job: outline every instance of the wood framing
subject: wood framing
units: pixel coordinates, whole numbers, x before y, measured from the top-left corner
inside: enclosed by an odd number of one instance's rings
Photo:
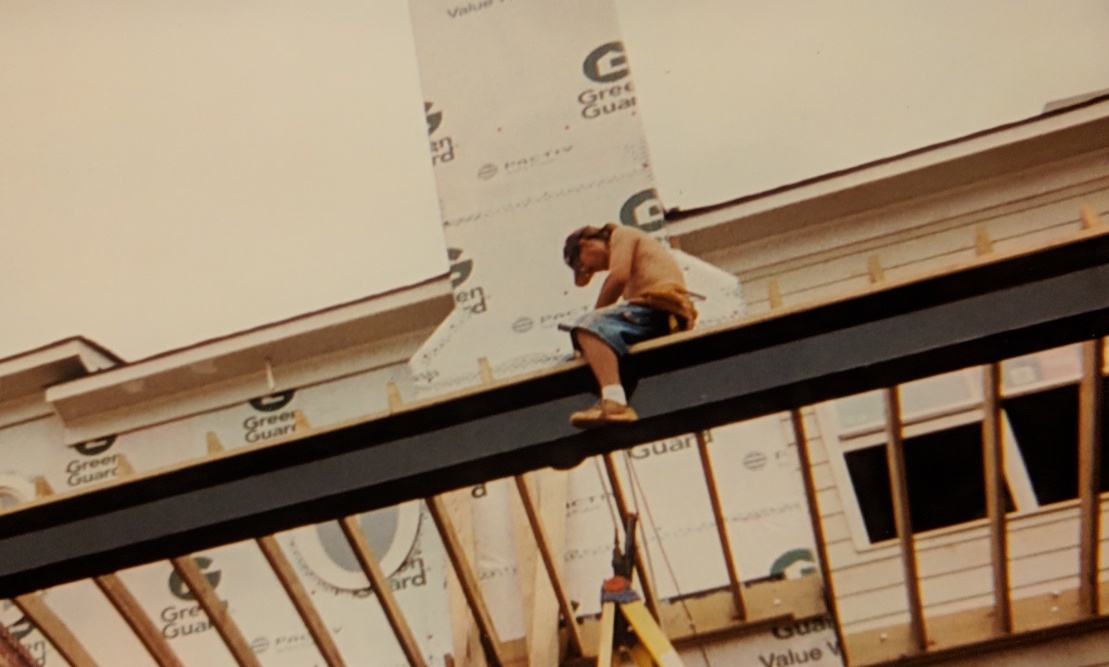
[[[344,517],[338,522],[360,565],[365,573],[406,658],[413,667],[423,667],[426,663],[408,623],[394,596],[390,585],[358,522],[356,517]]]
[[[638,532],[642,526],[641,520],[637,525],[637,532],[630,537],[637,546],[635,553],[635,568],[638,573],[638,583],[642,589],[642,595],[652,615],[659,620],[659,606],[650,572],[647,567],[643,551],[645,547],[639,539]],[[613,453],[608,453],[603,456],[606,473],[622,521],[626,524],[626,520],[632,513],[615,464]]]
[[[928,646],[922,604],[916,553],[910,511],[904,452],[899,392],[896,387],[884,389],[883,395],[886,412],[886,451],[895,524],[900,550],[908,610],[910,618],[909,627],[914,652],[924,652]]]
[[[30,593],[12,598],[15,604],[38,629],[72,667],[97,667],[97,664],[85,648],[65,624],[43,601],[40,593]]]
[[[833,620],[837,639],[842,651],[847,651],[847,645],[844,639],[840,622],[834,580],[829,558],[823,525],[822,516],[817,498],[817,492],[808,440],[805,430],[803,412],[799,409],[790,410],[790,418],[806,500],[817,558],[821,574],[824,602]]]
[[[516,476],[514,481],[545,569],[558,603],[559,608],[566,625],[571,645],[580,656],[584,653],[580,629],[571,603],[563,585],[551,550],[550,544],[531,495],[526,479],[522,476]]]
[[[174,570],[185,584],[207,616],[209,621],[222,639],[239,667],[262,667],[247,641],[201,570],[191,555],[170,559]]]
[[[699,457],[710,501],[727,573],[735,607],[736,620],[746,620],[746,605],[743,598],[742,585],[736,564],[728,532],[724,513],[708,448],[708,441],[703,431],[697,431],[695,435],[697,443]]]
[[[327,627],[277,540],[274,536],[264,536],[255,541],[282,587],[290,599],[328,667],[345,667],[345,663]]]
[[[1098,338],[1082,344],[1083,373],[1079,388],[1078,489],[1080,511],[1079,572],[1079,589],[1080,601],[1087,613],[1093,616],[1099,614],[1100,596],[1100,546],[1101,450],[1103,391],[1102,369],[1104,362],[1104,348],[1102,339]]]
[[[127,624],[158,665],[162,667],[183,667],[183,664],[173,649],[135,598],[116,574],[109,574],[94,578],[94,582]]]
[[[482,643],[489,661],[497,667],[507,667],[509,663],[496,631],[494,624],[482,597],[477,579],[465,557],[460,543],[440,498],[434,497],[427,499],[427,506],[442,540],[453,569],[459,580],[468,605],[481,635]]]
[[[1008,532],[1005,499],[1004,453],[1001,439],[1000,368],[998,364],[989,364],[983,367],[983,454],[987,516],[990,531],[989,536],[995,612],[994,617],[994,631],[1001,636],[1012,632],[1012,608],[1009,569],[1008,544]]]

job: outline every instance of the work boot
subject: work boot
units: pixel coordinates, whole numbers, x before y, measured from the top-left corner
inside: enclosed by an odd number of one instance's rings
[[[571,425],[581,429],[596,427],[611,423],[628,423],[638,420],[636,412],[630,406],[606,399],[602,399],[588,409],[573,413],[570,418]]]

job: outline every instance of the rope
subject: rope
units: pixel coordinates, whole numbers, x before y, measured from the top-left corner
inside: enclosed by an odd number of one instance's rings
[[[638,496],[643,495],[643,506],[647,520],[650,524],[664,562],[674,585],[679,601],[687,620],[689,628],[694,638],[700,636],[695,621],[680,588],[675,570],[663,544],[657,525],[653,518],[646,495],[632,461],[629,452],[625,449],[624,454],[625,464],[629,478],[632,482],[632,499],[638,513]],[[644,548],[647,554],[647,564],[651,579],[658,591],[657,582],[649,549],[646,549],[646,540],[644,540]],[[698,647],[705,665],[711,667],[711,663],[705,647],[702,642],[698,642]]]

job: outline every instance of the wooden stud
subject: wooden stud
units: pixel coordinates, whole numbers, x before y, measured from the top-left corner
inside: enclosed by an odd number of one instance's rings
[[[508,663],[490,615],[481,596],[478,582],[462,550],[462,546],[454,530],[441,499],[437,497],[427,499],[427,506],[443,542],[453,569],[460,582],[462,590],[481,636],[482,643],[488,659],[497,667],[506,667]]]
[[[1086,230],[1095,229],[1101,225],[1101,221],[1097,210],[1092,206],[1087,204],[1080,207],[1080,217],[1082,229]]]
[[[924,622],[916,552],[911,521],[903,445],[900,403],[898,388],[885,388],[884,393],[886,413],[886,449],[896,529],[900,544],[902,561],[910,620],[910,631],[915,651],[922,652],[926,650],[927,640]]]
[[[72,667],[96,667],[97,663],[59,617],[43,602],[39,593],[31,593],[14,597],[13,602],[28,618]]]
[[[870,283],[875,284],[879,283],[885,280],[884,271],[880,261],[879,257],[875,255],[868,258],[868,271]]]
[[[296,410],[294,413],[294,433],[301,435],[311,432],[312,428],[305,414],[300,410]]]
[[[367,577],[393,631],[410,665],[414,667],[424,667],[426,663],[422,653],[417,644],[405,617],[397,602],[390,585],[355,516],[348,516],[339,520],[339,524],[363,571]]]
[[[135,475],[135,471],[127,458],[124,454],[118,454],[117,459],[116,476],[121,478]]]
[[[1011,590],[1009,571],[1007,520],[1005,502],[1004,452],[1001,439],[1001,407],[1000,403],[1001,381],[1000,365],[995,363],[983,367],[983,450],[987,517],[989,523],[995,611],[993,616],[994,632],[999,635],[1010,635],[1013,630]]]
[[[206,435],[207,452],[209,456],[216,455],[224,452],[225,450],[217,435],[213,432],[209,431]]]
[[[768,295],[770,307],[772,310],[781,308],[783,304],[783,299],[779,284],[774,279],[768,282]]]
[[[135,634],[138,639],[160,667],[183,667],[183,664],[170,645],[146,612],[116,574],[109,574],[93,578],[93,581]]]
[[[484,385],[492,384],[494,381],[494,376],[492,368],[488,358],[482,357],[478,360],[481,383]]]
[[[42,498],[54,495],[55,492],[47,480],[44,476],[37,476],[34,481],[35,487],[35,498]]]
[[[558,602],[558,605],[569,632],[571,645],[578,655],[584,655],[581,633],[574,611],[559,575],[546,533],[541,522],[525,478],[517,475],[515,483],[543,563]]]
[[[1079,485],[1080,530],[1079,597],[1081,606],[1092,616],[1099,615],[1100,511],[1100,489],[1101,449],[1102,369],[1104,362],[1104,348],[1101,338],[1083,342],[1083,374],[1079,387]]]
[[[695,434],[702,469],[719,538],[727,572],[737,620],[746,620],[747,613],[742,591],[742,585],[736,564],[729,537],[722,505],[708,448],[708,442],[705,432],[699,431]]]
[[[842,651],[847,651],[847,646],[843,637],[834,582],[823,529],[822,516],[817,498],[816,482],[802,413],[800,409],[795,409],[790,412],[791,423],[801,471],[813,536],[825,594],[825,606],[833,621],[837,640]]]
[[[262,667],[260,663],[235,622],[231,617],[223,601],[221,601],[192,556],[185,556],[170,559],[174,570],[186,585],[208,617],[209,622],[221,637],[239,667]]]
[[[275,537],[271,536],[262,536],[255,541],[291,601],[314,641],[328,667],[344,667],[345,664],[330,632]]]
[[[975,232],[975,239],[976,255],[980,257],[991,254],[994,250],[992,241],[985,226],[978,226]]]
[[[5,626],[0,622],[0,666],[7,667],[39,667],[37,662],[24,645],[14,638]]]
[[[639,582],[648,608],[657,622],[661,617],[649,571],[646,565],[643,550],[646,546],[639,544],[638,533],[632,536],[637,547],[635,553],[635,568],[639,575]],[[632,513],[627,502],[626,496],[619,478],[612,453],[607,453],[603,456],[606,472],[622,522],[626,520]],[[641,522],[636,524],[641,527]]]
[[[477,626],[473,621],[468,602],[458,575],[451,569],[447,570],[447,586],[448,610],[452,647],[458,663],[478,667],[486,667],[482,636]],[[476,542],[473,517],[473,489],[459,489],[440,496],[458,541],[462,548],[462,554],[471,562],[476,561]]]
[[[403,407],[404,403],[400,390],[396,383],[392,381],[386,382],[386,388],[389,411],[395,411],[400,409]]]

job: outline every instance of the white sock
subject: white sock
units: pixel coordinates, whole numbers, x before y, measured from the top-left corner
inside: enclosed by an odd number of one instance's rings
[[[623,405],[627,405],[627,399],[625,391],[622,385],[618,384],[608,385],[601,388],[601,398],[613,401]]]

